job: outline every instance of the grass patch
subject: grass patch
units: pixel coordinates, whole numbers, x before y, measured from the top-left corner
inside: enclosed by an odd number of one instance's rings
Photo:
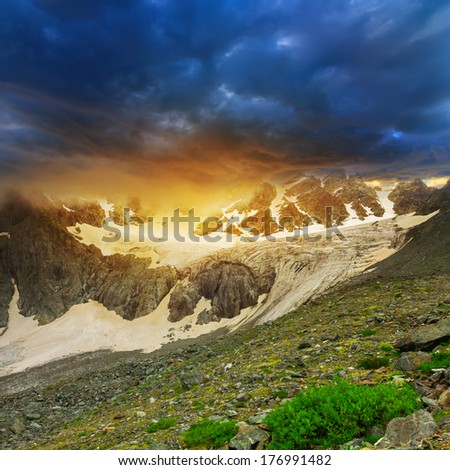
[[[358,331],[358,334],[361,334],[363,336],[371,336],[376,334],[376,331],[371,329],[364,329],[366,330],[362,330]]]
[[[164,418],[152,423],[146,428],[146,432],[149,433],[154,433],[160,430],[165,430],[175,426],[178,422],[179,421],[175,418]]]
[[[423,364],[419,366],[419,370],[426,372],[431,372],[432,369],[446,368],[450,368],[450,353],[448,352],[439,351],[432,354],[432,362]]]
[[[380,350],[384,352],[391,352],[393,350],[393,346],[392,345],[388,343],[382,342],[380,345]]]
[[[437,308],[438,311],[443,312],[445,313],[450,312],[450,305],[444,304],[439,304]]]
[[[193,425],[183,434],[182,438],[187,447],[191,449],[217,449],[221,447],[238,433],[238,427],[236,421],[218,421],[204,420]]]
[[[269,449],[325,449],[334,448],[356,437],[364,437],[372,426],[382,427],[393,418],[410,414],[420,406],[417,400],[417,395],[411,387],[399,388],[391,384],[380,384],[372,387],[356,385],[339,380],[337,383],[309,389],[299,394],[292,400],[270,413],[266,419],[266,424],[272,432],[272,441],[269,445]]]
[[[288,397],[288,391],[281,389],[273,392],[272,397],[275,398],[279,398],[283,399]]]
[[[387,357],[366,357],[359,362],[358,367],[362,369],[369,370],[375,370],[389,365],[389,358]]]

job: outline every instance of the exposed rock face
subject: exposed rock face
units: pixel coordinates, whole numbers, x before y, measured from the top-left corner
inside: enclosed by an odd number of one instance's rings
[[[394,189],[389,196],[389,199],[394,202],[394,210],[398,216],[418,211],[427,201],[436,190],[435,188],[430,188],[420,179],[416,179],[411,182],[403,182],[398,184]]]
[[[239,314],[241,310],[257,304],[260,295],[269,292],[273,284],[275,276],[274,272],[266,273],[261,275],[256,273],[247,266],[234,262],[208,260],[207,264],[201,263],[194,266],[189,276],[173,290],[169,304],[170,315],[168,320],[176,322],[188,315],[192,315],[199,300],[203,297],[211,301],[211,309],[202,315],[202,322],[206,323],[206,314],[212,320],[217,320],[221,318],[233,318]]]
[[[431,414],[424,410],[420,410],[409,416],[404,418],[397,418],[389,422],[387,426],[385,436],[383,439],[391,446],[397,447],[407,444],[413,440],[418,441],[432,437],[438,429],[436,423]]]
[[[342,201],[322,187],[321,181],[317,177],[310,176],[304,178],[299,182],[288,189],[285,193],[287,197],[296,199],[297,207],[315,219],[319,223],[329,226],[333,224],[340,225],[349,215]]]
[[[421,207],[418,208],[417,213],[420,214],[428,214],[437,210],[442,210],[440,209],[449,210],[450,208],[450,179],[444,187],[432,192],[431,194]]]
[[[403,351],[418,351],[420,350],[425,351],[430,350],[444,341],[450,339],[450,318],[445,318],[434,324],[422,326],[414,329],[401,338],[395,343],[395,347]]]
[[[347,178],[344,172],[338,172],[330,174],[324,181],[323,188],[346,204],[351,204],[351,208],[355,211],[360,220],[364,220],[369,214],[368,209],[377,217],[382,217],[385,212],[378,199],[375,189],[369,187],[364,181],[361,175],[351,175]]]
[[[92,299],[101,302],[109,309],[114,310],[124,318],[130,320],[150,313],[170,291],[180,277],[174,267],[161,267],[149,270],[147,261],[129,256],[124,257],[117,255],[105,258],[96,247],[80,244],[66,229],[67,217],[71,217],[74,213],[64,210],[67,214],[53,210],[31,209],[27,211],[20,210],[21,217],[10,217],[14,212],[9,213],[9,253],[8,260],[9,272],[3,272],[2,279],[12,277],[16,280],[20,294],[19,307],[23,316],[35,316],[41,324],[46,324],[63,315],[72,306]],[[99,213],[95,210],[91,212],[88,206],[88,211],[76,211],[83,215],[76,222],[98,221]],[[7,308],[11,285],[2,295],[2,312]]]
[[[256,187],[254,192],[252,196],[249,201],[238,202],[230,209],[231,211],[236,210],[239,212],[247,212],[255,210],[259,210],[263,211],[270,207],[271,204],[277,195],[277,191],[275,187],[271,184],[266,182],[262,182]]]
[[[5,236],[1,236],[0,239],[0,333],[2,328],[6,327],[8,323],[8,308],[12,298],[14,290],[8,267],[8,249],[9,239]]]
[[[280,225],[286,229],[291,232],[296,228],[300,228],[306,225],[310,225],[312,222],[309,216],[302,212],[298,210],[297,206],[293,202],[289,202],[286,198],[284,198],[279,210],[279,221]]]

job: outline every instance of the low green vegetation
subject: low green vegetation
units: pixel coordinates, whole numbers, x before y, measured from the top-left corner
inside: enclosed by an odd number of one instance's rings
[[[273,398],[279,398],[283,399],[288,397],[288,393],[287,390],[280,389],[273,392]]]
[[[363,336],[371,336],[377,333],[375,332],[377,331],[370,329],[364,329],[366,330],[362,330],[358,331],[358,334],[361,334]]]
[[[385,342],[381,342],[383,343],[380,343],[380,350],[384,352],[389,352],[393,351],[393,346],[390,344]]]
[[[161,430],[165,430],[175,426],[177,425],[178,421],[176,418],[163,418],[159,420],[154,422],[153,422],[146,428],[146,432],[149,433],[154,433]]]
[[[266,424],[272,432],[272,441],[268,447],[272,449],[321,449],[332,448],[344,444],[353,438],[365,436],[372,426],[382,427],[393,418],[410,414],[420,406],[417,400],[417,395],[411,387],[398,388],[391,384],[381,384],[371,387],[357,385],[340,380],[333,384],[309,389],[299,394],[294,398],[270,413],[266,419]]]
[[[213,421],[207,419],[192,425],[184,434],[182,438],[187,447],[191,449],[217,449],[223,446],[228,441],[236,435],[238,431],[238,427],[236,421]]]
[[[389,365],[389,358],[387,357],[378,357],[374,356],[376,357],[368,357],[364,358],[359,362],[358,367],[362,369],[369,370],[375,370]]]

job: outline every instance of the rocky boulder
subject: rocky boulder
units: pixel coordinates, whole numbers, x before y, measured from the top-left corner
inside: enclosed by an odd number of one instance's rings
[[[432,437],[437,431],[438,427],[432,415],[424,410],[420,410],[409,416],[404,418],[397,418],[389,422],[386,429],[385,437],[380,440],[377,446],[382,448],[403,447],[409,445],[413,441],[418,441]]]
[[[412,330],[395,342],[394,346],[402,351],[427,351],[431,350],[436,346],[450,338],[450,317],[441,320],[434,324],[421,326]]]
[[[417,369],[422,364],[431,362],[432,358],[431,354],[420,351],[417,352],[414,351],[410,352],[402,353],[399,359],[396,364],[396,368],[404,372],[411,372]]]
[[[261,450],[266,447],[270,440],[270,434],[266,431],[256,426],[246,425],[242,425],[239,430],[238,434],[229,441],[229,445],[230,449],[237,450],[253,450],[251,449]]]

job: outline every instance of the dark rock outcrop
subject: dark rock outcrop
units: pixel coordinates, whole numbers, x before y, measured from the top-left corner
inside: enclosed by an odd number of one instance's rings
[[[427,201],[436,190],[436,188],[430,188],[420,179],[416,179],[410,182],[403,182],[398,184],[394,189],[389,196],[389,198],[394,204],[394,210],[397,215],[402,215],[418,211]]]
[[[148,261],[141,259],[136,259],[132,256],[123,257],[119,255],[104,257],[96,247],[81,244],[65,229],[69,218],[76,213],[64,210],[60,212],[52,207],[48,210],[29,206],[29,210],[12,211],[7,213],[10,237],[9,242],[7,270],[3,269],[2,279],[15,278],[20,294],[19,307],[23,316],[36,316],[40,324],[49,323],[67,312],[73,305],[85,302],[90,299],[99,301],[109,309],[114,310],[123,318],[131,320],[148,314],[153,311],[178,281],[179,275],[174,267],[159,267],[155,269],[148,269]],[[91,210],[94,206],[88,205],[88,209],[76,211],[83,215],[76,220],[80,223],[97,222],[100,214],[96,209]],[[2,298],[2,312],[6,309],[11,290],[6,290]]]
[[[417,209],[417,214],[428,214],[433,212],[437,210],[450,210],[450,181],[449,179],[445,186],[435,191],[433,191],[426,201]]]
[[[192,315],[199,300],[203,297],[211,301],[211,308],[207,313],[211,321],[223,318],[233,318],[239,314],[241,310],[257,304],[260,295],[269,292],[275,278],[275,273],[258,274],[246,265],[234,262],[209,260],[205,263],[202,263],[194,267],[188,277],[173,290],[169,304],[170,315],[168,320],[176,322],[188,315]],[[205,323],[205,314],[201,321]]]
[[[436,346],[450,338],[450,317],[441,320],[434,324],[422,326],[414,329],[396,341],[395,347],[403,351],[426,351],[431,350]]]
[[[6,327],[8,323],[8,308],[14,292],[14,288],[11,279],[11,277],[8,266],[8,252],[9,238],[6,236],[0,236],[0,328]]]

